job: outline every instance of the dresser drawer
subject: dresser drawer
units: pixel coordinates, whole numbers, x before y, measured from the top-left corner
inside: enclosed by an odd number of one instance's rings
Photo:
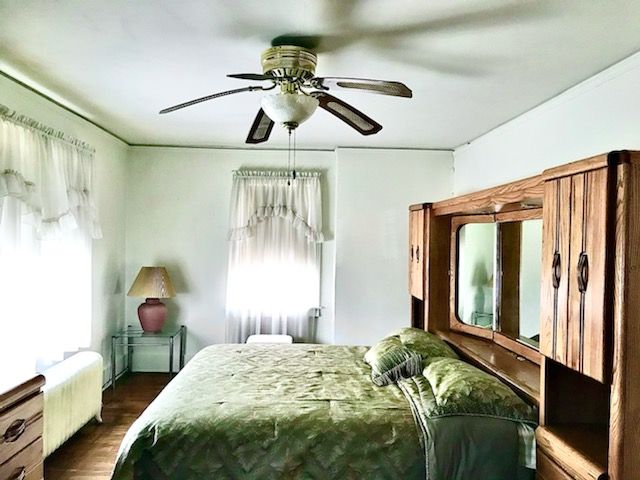
[[[0,414],[0,464],[2,464],[17,453],[43,435],[43,394],[41,393]]]
[[[575,480],[563,470],[540,449],[538,448],[536,452],[536,480]]]
[[[20,452],[0,466],[0,479],[5,480],[16,480],[20,479],[31,480],[39,480],[43,478],[42,472],[43,472],[42,462],[43,448],[42,439],[39,438]]]

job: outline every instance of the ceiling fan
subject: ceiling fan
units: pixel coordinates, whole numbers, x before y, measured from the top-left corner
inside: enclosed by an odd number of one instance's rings
[[[317,56],[313,48],[288,44],[276,44],[262,53],[261,59],[263,74],[244,73],[227,75],[228,77],[247,80],[272,82],[269,86],[251,86],[220,92],[186,102],[161,110],[160,114],[168,113],[206,101],[238,93],[257,91],[269,91],[279,87],[279,92],[262,98],[261,106],[247,136],[246,143],[255,144],[267,141],[275,123],[282,124],[291,132],[312,115],[318,106],[332,114],[363,135],[371,135],[380,131],[383,127],[372,119],[352,106],[326,92],[335,89],[353,90],[407,98],[412,98],[412,91],[401,82],[354,78],[332,77],[315,77]]]

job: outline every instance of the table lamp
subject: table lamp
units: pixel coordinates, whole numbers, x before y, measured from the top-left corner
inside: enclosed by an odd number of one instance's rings
[[[159,266],[150,267],[145,265],[140,270],[127,295],[134,297],[145,297],[146,299],[138,308],[138,315],[142,329],[146,332],[160,332],[165,322],[167,309],[165,304],[158,299],[163,298],[175,297],[175,290],[165,267]]]

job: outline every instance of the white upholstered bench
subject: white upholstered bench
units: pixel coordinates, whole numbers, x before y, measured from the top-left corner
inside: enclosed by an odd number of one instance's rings
[[[288,344],[293,343],[293,338],[289,335],[265,334],[257,334],[248,336],[246,343],[261,344]]]

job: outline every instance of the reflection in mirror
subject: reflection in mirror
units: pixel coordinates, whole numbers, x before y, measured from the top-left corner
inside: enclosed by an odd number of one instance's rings
[[[488,329],[493,329],[494,286],[496,227],[495,223],[469,223],[463,225],[458,232],[457,304],[457,318],[464,323]]]
[[[502,271],[499,316],[499,330],[510,337],[532,346],[538,347],[540,322],[540,294],[542,234],[542,219],[533,219],[529,220],[500,223],[500,253],[499,264]]]

